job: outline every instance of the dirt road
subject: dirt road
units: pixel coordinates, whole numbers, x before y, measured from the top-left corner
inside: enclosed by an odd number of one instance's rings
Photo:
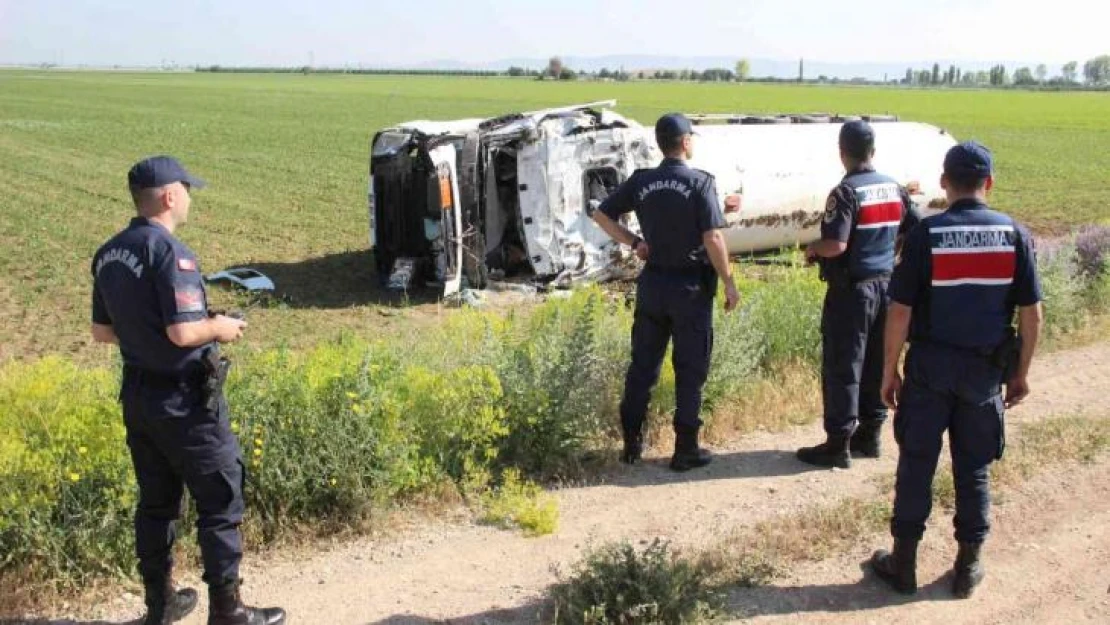
[[[557,533],[533,540],[505,531],[460,522],[423,526],[396,539],[354,541],[302,557],[272,555],[246,558],[244,596],[256,604],[285,606],[293,623],[347,624],[456,623],[533,623],[546,587],[555,579],[551,567],[570,567],[590,543],[626,538],[645,542],[659,536],[680,545],[706,544],[726,532],[816,504],[833,502],[854,495],[882,495],[871,478],[894,472],[896,453],[887,427],[883,459],[857,460],[849,471],[811,470],[794,459],[793,451],[820,436],[817,424],[783,433],[757,433],[716,449],[718,458],[710,467],[677,476],[666,469],[664,454],[652,456],[644,466],[619,468],[593,485],[559,490],[560,522]],[[886,536],[868,537],[844,556],[796,568],[788,578],[762,588],[734,592],[730,600],[737,615],[756,622],[915,623],[1110,623],[1110,500],[1109,459],[1098,465],[1043,473],[1010,494],[995,509],[995,530],[987,549],[988,580],[973,600],[949,601],[944,575],[954,554],[950,516],[936,510],[922,551],[919,578],[926,587],[911,603],[895,597],[861,571],[860,565],[875,547],[886,546]],[[1042,357],[1035,365],[1033,397],[1007,415],[1011,424],[1074,414],[1110,419],[1104,399],[1110,392],[1110,342]],[[126,598],[81,615],[123,622],[142,613],[137,597]],[[203,604],[184,624],[204,624]]]

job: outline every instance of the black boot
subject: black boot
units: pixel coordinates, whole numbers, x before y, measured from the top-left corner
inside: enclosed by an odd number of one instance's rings
[[[953,582],[953,594],[959,598],[969,598],[972,594],[975,587],[980,584],[985,576],[985,572],[980,560],[981,543],[968,543],[960,542],[954,570],[955,574]]]
[[[174,589],[172,580],[168,579],[144,582],[145,601],[148,611],[141,622],[144,625],[169,625],[186,617],[193,611],[198,601],[198,593],[191,588]]]
[[[825,442],[817,446],[801,448],[795,453],[798,459],[808,464],[824,467],[836,467],[844,469],[850,468],[849,438],[840,436],[828,436]]]
[[[850,452],[853,457],[879,458],[881,454],[881,446],[880,442],[881,430],[881,423],[877,424],[863,424],[861,423],[850,439]]]
[[[893,553],[883,550],[876,551],[870,561],[871,568],[878,576],[895,590],[903,594],[915,594],[917,589],[916,574],[916,560],[918,541],[894,538]]]
[[[621,463],[630,464],[636,464],[641,460],[643,447],[642,440],[642,435],[626,435],[624,437],[624,446],[619,458]]]
[[[255,608],[246,606],[242,603],[239,591],[240,581],[237,580],[220,585],[209,586],[209,612],[208,625],[282,625],[285,621],[285,612],[280,608]]]
[[[670,468],[675,471],[685,471],[695,468],[704,467],[712,461],[712,453],[698,446],[698,429],[676,429],[675,451],[670,464]]]

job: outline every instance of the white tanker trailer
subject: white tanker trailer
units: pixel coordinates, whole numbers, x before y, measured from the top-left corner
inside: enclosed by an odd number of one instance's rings
[[[446,295],[465,287],[485,288],[491,280],[526,281],[560,287],[579,281],[600,281],[634,276],[640,264],[629,249],[614,242],[589,217],[596,205],[636,169],[654,167],[661,159],[652,129],[613,112],[609,101],[483,119],[408,122],[377,132],[372,139],[369,194],[370,241],[380,278],[390,289],[408,289],[414,282],[442,286]],[[825,115],[712,115],[688,115],[698,127],[691,166],[713,173],[728,226],[724,234],[732,255],[770,251],[817,239],[828,192],[844,176],[836,144],[841,123],[858,117]],[[923,123],[902,122],[890,116],[861,116],[872,122],[876,135],[875,167],[906,185],[919,209],[945,205],[939,182],[944,154],[956,141],[943,130]],[[635,215],[628,215],[626,224],[636,232]]]

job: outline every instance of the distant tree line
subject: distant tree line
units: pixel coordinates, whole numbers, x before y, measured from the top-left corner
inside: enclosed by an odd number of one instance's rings
[[[550,57],[546,67],[537,69],[514,66],[504,70],[384,69],[380,68],[248,67],[229,67],[214,65],[194,68],[199,72],[228,73],[297,73],[436,76],[526,77],[538,80],[589,80],[612,81],[647,80],[705,82],[741,82],[872,85],[899,84],[909,86],[999,88],[1026,88],[1052,90],[1110,90],[1110,55],[1103,55],[1089,60],[1083,64],[1081,82],[1078,61],[1063,64],[1059,75],[1049,78],[1047,65],[1043,64],[1032,67],[1018,67],[1011,75],[1005,65],[996,65],[987,70],[966,70],[953,65],[943,69],[937,62],[925,69],[908,68],[903,78],[875,80],[858,77],[847,79],[822,75],[815,78],[805,78],[803,61],[799,61],[798,78],[750,77],[750,62],[741,58],[733,68],[687,69],[639,69],[631,71],[605,68],[595,71],[577,71],[567,66],[559,56]]]
[[[1024,66],[1015,69],[1011,76],[1004,65],[996,65],[987,70],[972,71],[959,68],[953,65],[944,70],[935,62],[930,70],[909,68],[900,83],[905,85],[938,86],[1052,88],[1050,89],[1081,88],[1104,89],[1110,87],[1110,55],[1104,55],[1088,60],[1083,66],[1083,82],[1078,75],[1079,63],[1075,61],[1064,64],[1059,75],[1049,78],[1047,65],[1041,64],[1034,67]]]
[[[322,68],[305,66],[297,67],[251,67],[211,65],[195,67],[195,72],[220,73],[293,73],[383,75],[413,75],[436,76],[504,76],[507,72],[495,70],[457,70],[435,69],[404,69],[372,68]]]

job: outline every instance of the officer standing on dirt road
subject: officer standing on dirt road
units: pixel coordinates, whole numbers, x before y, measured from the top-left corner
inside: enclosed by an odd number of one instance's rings
[[[847,174],[829,195],[821,229],[822,238],[806,247],[807,261],[820,261],[821,277],[828,284],[822,315],[822,380],[824,443],[797,450],[797,459],[815,466],[849,468],[851,454],[878,459],[880,452],[880,433],[888,413],[880,398],[882,367],[882,330],[886,314],[888,285],[900,238],[919,221],[906,191],[893,179],[875,171],[871,161],[875,152],[874,130],[866,121],[850,121],[842,125],[839,135],[840,158]]]
[[[712,454],[698,445],[702,389],[707,378],[712,347],[712,307],[718,277],[724,282],[726,311],[733,311],[739,300],[721,228],[725,227],[713,175],[687,166],[686,161],[693,156],[693,126],[687,117],[675,113],[662,116],[655,125],[656,141],[665,158],[655,169],[638,170],[603,202],[592,218],[616,241],[631,246],[646,263],[638,279],[631,353],[620,410],[624,445],[620,460],[630,464],[638,462],[642,453],[644,421],[652,389],[657,382],[668,343],[672,338],[676,389],[676,408],[673,424],[676,440],[670,468],[679,472],[707,465]],[[618,222],[620,216],[634,210],[643,233],[642,240]],[[709,263],[698,252],[703,246]]]
[[[147,609],[144,624],[168,624],[188,616],[198,601],[194,589],[174,589],[172,577],[175,524],[181,513],[183,490],[186,486],[197,506],[197,535],[204,566],[204,581],[209,585],[209,625],[277,625],[285,622],[285,612],[276,608],[259,609],[243,606],[239,595],[244,471],[238,443],[230,428],[227,403],[205,361],[215,355],[216,344],[239,340],[247,323],[224,315],[209,316],[199,264],[192,251],[172,235],[176,229],[186,223],[191,202],[190,191],[204,186],[173,158],[158,155],[133,165],[127,179],[138,216],[100,248],[93,258],[92,335],[96,341],[118,344],[124,363],[120,400],[139,491],[135,523],[136,550],[144,586]]]
[[[894,539],[893,553],[879,550],[871,560],[872,569],[895,590],[908,594],[916,592],[916,551],[931,510],[931,490],[944,432],[948,431],[956,493],[955,536],[959,544],[952,590],[957,597],[968,598],[984,577],[979,551],[989,531],[989,465],[1005,451],[1004,410],[1017,404],[1029,394],[1027,377],[1040,332],[1042,296],[1031,235],[1010,217],[989,208],[985,200],[994,183],[991,152],[976,142],[957,145],[947,153],[941,182],[950,203],[946,212],[927,218],[907,237],[900,264],[896,267],[890,288],[891,304],[885,334],[885,362],[882,389],[883,402],[895,409],[894,433],[900,449],[891,532]],[[897,374],[898,361],[907,336],[911,345],[904,366],[905,380]],[[1018,314],[1016,334],[1011,324],[1016,307]]]

